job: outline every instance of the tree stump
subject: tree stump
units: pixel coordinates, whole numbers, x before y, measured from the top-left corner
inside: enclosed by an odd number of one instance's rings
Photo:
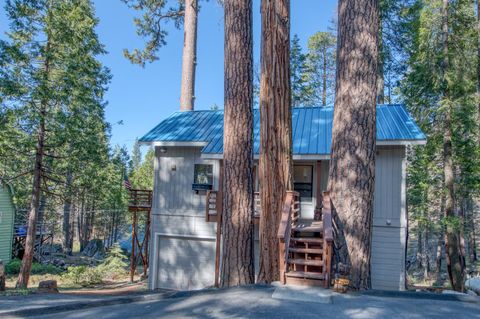
[[[45,281],[41,281],[39,284],[38,288],[38,292],[43,293],[58,293],[57,282],[56,280],[47,280]]]
[[[4,262],[0,260],[0,291],[5,291],[6,285],[6,281],[5,268],[3,263]]]

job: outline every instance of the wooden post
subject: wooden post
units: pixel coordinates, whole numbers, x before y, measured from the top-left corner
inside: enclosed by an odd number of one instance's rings
[[[321,209],[323,205],[323,198],[322,193],[321,182],[322,174],[321,176],[322,166],[322,162],[317,160],[316,165],[316,203],[314,217],[315,220],[320,220],[321,218]]]
[[[136,265],[135,264],[136,260],[135,256],[136,236],[136,228],[137,216],[137,212],[133,211],[132,233],[132,249],[131,254],[130,273],[130,282],[133,282]]]
[[[222,223],[222,216],[223,206],[222,208],[223,201],[222,197],[223,181],[223,162],[221,159],[220,161],[218,189],[216,201],[217,217],[216,242],[215,265],[215,287],[219,287],[220,263],[221,245]],[[207,204],[208,206],[208,201]]]

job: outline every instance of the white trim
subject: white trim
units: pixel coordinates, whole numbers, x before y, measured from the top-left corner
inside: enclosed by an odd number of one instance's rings
[[[154,141],[150,142],[139,142],[140,145],[150,145],[155,147],[159,146],[170,147],[204,147],[208,145],[208,142],[204,142],[184,141]]]
[[[425,145],[427,141],[425,140],[377,140],[376,145],[377,146],[398,146],[417,145]]]
[[[303,155],[299,154],[301,155],[293,155],[293,160],[329,160],[331,156],[329,154],[317,155],[318,154],[310,155]]]
[[[293,160],[304,160],[308,161],[317,160],[329,160],[331,156],[326,154],[322,155],[312,154],[314,155],[293,155]],[[207,159],[216,159],[218,160],[223,159],[223,154],[206,154],[202,153],[200,158]],[[255,154],[254,156],[254,160],[259,160],[259,155]]]
[[[201,156],[199,156],[203,159],[222,160],[223,158],[223,154],[217,154],[219,153],[214,154],[210,153],[201,153]]]

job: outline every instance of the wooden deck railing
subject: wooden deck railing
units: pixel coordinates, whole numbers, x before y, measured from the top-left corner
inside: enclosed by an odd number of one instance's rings
[[[299,196],[298,192],[288,191],[285,196],[284,204],[282,209],[281,218],[277,234],[277,238],[279,239],[279,260],[280,276],[280,280],[284,285],[286,281],[285,273],[287,269],[288,253],[288,248],[290,245],[290,240],[292,227],[296,224],[298,220],[300,207],[299,204]]]
[[[219,222],[219,217],[222,213],[222,199],[221,195],[219,191],[215,191],[207,191],[206,196],[206,203],[205,220],[208,222]],[[259,193],[255,191],[254,196],[254,223],[258,223],[261,213],[261,209]]]
[[[150,210],[150,209],[152,205],[152,191],[150,190],[131,189],[129,193],[130,194],[129,201],[129,210],[132,211]]]
[[[323,224],[324,252],[324,257],[325,265],[324,263],[325,271],[325,280],[327,287],[330,283],[331,277],[331,266],[333,254],[333,238],[332,215],[332,205],[330,196],[329,192],[324,192],[323,195],[322,220]]]

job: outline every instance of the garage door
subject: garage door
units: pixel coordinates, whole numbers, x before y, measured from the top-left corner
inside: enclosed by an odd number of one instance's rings
[[[203,238],[168,236],[159,235],[157,238],[157,265],[156,288],[165,288],[181,290],[186,290],[199,289],[214,285],[215,253],[215,239]]]

